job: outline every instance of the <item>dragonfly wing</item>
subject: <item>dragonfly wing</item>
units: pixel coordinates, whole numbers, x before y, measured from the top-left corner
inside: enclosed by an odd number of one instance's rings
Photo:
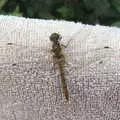
[[[83,48],[76,49],[78,48],[74,46],[74,49],[70,49],[73,47],[69,48],[71,47],[65,49],[64,52],[66,59],[67,63],[71,64],[72,66],[77,67],[80,69],[84,69],[84,68],[89,66],[95,63],[96,62],[100,62],[102,60],[107,59],[116,53],[115,50],[114,50],[111,48],[103,48],[105,47],[101,48],[86,48],[88,47],[81,49]]]
[[[44,69],[45,65],[47,66],[48,65],[46,64],[51,65],[52,61],[52,58],[50,52],[49,46],[43,47],[39,46],[41,47],[32,46],[32,45],[30,46],[18,44],[12,43],[6,43],[6,45],[2,47],[0,47],[1,50],[2,48],[3,54],[1,53],[2,58],[1,56],[2,60],[4,55],[5,58],[11,58],[8,60],[10,61],[4,61],[4,63],[24,63],[22,62],[27,63],[36,62],[42,64]],[[9,52],[5,52],[6,53],[5,55],[4,53],[4,51],[8,51]],[[6,59],[7,60],[9,59]]]

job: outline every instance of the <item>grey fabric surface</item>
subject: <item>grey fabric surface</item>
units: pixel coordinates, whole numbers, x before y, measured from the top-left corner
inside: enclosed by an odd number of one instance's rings
[[[120,53],[119,49],[120,33],[120,29],[112,27],[108,27],[96,25],[97,26],[84,25],[80,23],[77,23],[62,21],[42,20],[19,18],[20,17],[4,16],[0,16],[0,120],[120,120]],[[49,40],[49,35],[54,32],[59,32],[62,36],[63,39],[61,40],[62,44],[67,44],[70,39],[70,44],[63,51],[66,59],[65,74],[67,82],[70,97],[70,101],[66,102],[62,92],[59,71],[57,65],[53,70],[53,63],[51,51],[51,44]]]

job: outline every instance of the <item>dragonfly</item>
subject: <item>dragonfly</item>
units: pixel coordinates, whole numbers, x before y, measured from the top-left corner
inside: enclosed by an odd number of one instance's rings
[[[25,49],[25,52],[28,48],[28,52],[29,50],[33,50],[34,53],[39,52],[38,56],[34,56],[36,57],[35,59],[39,56],[39,57],[41,61],[45,60],[45,59],[50,62],[53,62],[53,67],[55,71],[57,69],[59,72],[59,76],[61,83],[62,94],[63,94],[65,100],[68,101],[69,101],[71,96],[71,92],[70,90],[75,88],[70,87],[73,85],[69,86],[71,84],[68,84],[70,75],[74,77],[76,80],[71,81],[69,82],[77,81],[77,80],[74,76],[73,72],[72,71],[76,70],[81,71],[79,70],[83,71],[84,67],[88,66],[95,63],[96,61],[100,61],[101,58],[106,58],[105,55],[100,52],[101,50],[103,51],[107,48],[109,51],[109,47],[106,47],[101,49],[92,49],[88,51],[79,51],[81,50],[76,51],[73,49],[74,51],[71,50],[70,45],[72,45],[75,43],[79,44],[78,41],[72,42],[73,38],[71,38],[68,40],[66,45],[62,44],[61,42],[62,38],[61,34],[57,33],[53,33],[48,37],[49,41],[52,46],[48,48],[48,45],[45,49],[44,47],[44,50],[40,48],[35,46],[33,47],[24,45],[16,44],[18,43],[9,42],[5,45],[12,48],[13,50],[15,45],[17,49],[22,51],[24,49]],[[47,55],[48,57],[50,53],[51,59],[46,59],[46,57]],[[34,55],[32,59],[33,60],[26,61],[28,60],[24,61],[27,62],[32,61],[33,63]],[[50,52],[48,55],[48,51],[46,51],[46,49],[46,48],[50,50]],[[16,66],[17,64],[18,63],[13,63],[13,66]],[[70,74],[66,74],[66,69],[67,71]],[[102,55],[96,55],[96,53],[98,53]],[[89,53],[92,56],[90,57],[89,58]],[[78,58],[77,56],[79,55],[79,59],[76,58]],[[77,92],[78,91],[75,91],[75,95]],[[39,64],[39,60],[36,60],[38,62]],[[69,68],[66,66],[69,65]],[[73,54],[74,52],[74,56],[73,58]],[[31,56],[31,54],[30,55],[27,56]],[[20,59],[22,58],[20,57],[19,57]],[[54,67],[57,66],[57,68]],[[71,69],[71,71],[70,70],[67,69]],[[20,53],[23,54],[22,52]],[[71,72],[72,72],[72,74],[70,73]],[[78,34],[77,32],[76,34]],[[87,56],[88,54],[88,58]],[[25,57],[24,55],[23,57]],[[94,60],[93,58],[94,56]],[[52,58],[52,61],[51,60]],[[69,88],[71,89],[68,89]]]

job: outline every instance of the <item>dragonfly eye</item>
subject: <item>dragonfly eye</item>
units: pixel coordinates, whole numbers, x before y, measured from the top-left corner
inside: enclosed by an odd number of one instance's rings
[[[59,41],[57,40],[61,40],[62,36],[61,38],[60,34],[56,33],[52,33],[50,36],[50,40],[55,43]]]
[[[63,39],[62,38],[61,34],[59,37],[59,40]]]

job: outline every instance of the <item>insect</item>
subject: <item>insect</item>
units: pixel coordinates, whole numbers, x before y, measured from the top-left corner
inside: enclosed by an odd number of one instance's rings
[[[77,78],[75,74],[73,74],[80,70],[80,72],[90,65],[94,64],[96,61],[100,61],[103,57],[103,59],[109,56],[107,54],[103,54],[99,51],[103,51],[103,52],[107,49],[104,48],[109,48],[110,47],[106,46],[103,48],[95,49],[94,48],[92,49],[80,51],[79,47],[78,50],[72,49],[72,45],[68,47],[67,47],[72,40],[76,41],[71,43],[76,43],[78,43],[74,45],[79,46],[80,41],[76,39],[71,39],[74,37],[71,37],[67,43],[67,45],[65,45],[61,44],[60,40],[62,39],[61,35],[57,33],[52,33],[49,37],[50,42],[52,42],[52,49],[50,46],[49,50],[51,49],[53,59],[48,59],[49,54],[48,53],[48,44],[40,44],[40,47],[36,46],[37,45],[35,42],[35,45],[31,44],[29,44],[29,46],[13,43],[10,42],[5,45],[9,46],[9,50],[11,50],[12,49],[15,53],[17,59],[14,64],[13,62],[11,66],[15,66],[20,63],[23,63],[23,59],[25,64],[30,64],[32,61],[32,63],[36,63],[35,66],[37,69],[36,65],[40,65],[40,69],[41,67],[40,71],[42,71],[41,69],[46,70],[48,71],[49,67],[50,68],[47,64],[45,67],[45,64],[40,64],[40,62],[44,60],[44,61],[48,63],[53,61],[53,65],[57,64],[59,72],[59,75],[61,79],[61,83],[63,94],[66,100],[69,101],[70,98],[69,93],[71,93],[71,99],[72,97],[73,91],[75,94],[79,92],[78,90],[73,88],[75,87],[70,87],[70,85],[73,86],[74,82],[79,81],[79,77]],[[68,90],[67,81],[66,83],[67,77],[71,77],[73,78],[69,83],[69,92]],[[70,67],[66,67],[66,59],[68,63],[73,63],[68,66]],[[68,48],[64,51],[63,51],[63,47]],[[77,32],[74,36],[78,34],[80,32]],[[46,43],[46,41],[42,41],[42,43]],[[66,55],[62,54],[64,53],[62,52],[66,52]],[[45,47],[45,45],[47,45],[46,49],[44,49]],[[68,74],[64,74],[67,72],[68,72]],[[75,46],[73,47],[74,49],[75,47]],[[102,62],[99,63],[102,64]],[[34,66],[34,64],[31,65]],[[74,52],[74,56],[73,54]],[[80,56],[77,56],[78,55]],[[78,58],[80,59],[77,59]]]
[[[62,45],[60,44],[61,36],[57,33],[52,33],[50,37],[50,41],[52,42],[52,50],[51,50],[53,53],[53,59],[54,65],[56,62],[59,68],[61,80],[62,87],[65,98],[68,102],[69,98],[69,94],[66,81],[64,70],[65,58],[65,57],[62,52]]]

